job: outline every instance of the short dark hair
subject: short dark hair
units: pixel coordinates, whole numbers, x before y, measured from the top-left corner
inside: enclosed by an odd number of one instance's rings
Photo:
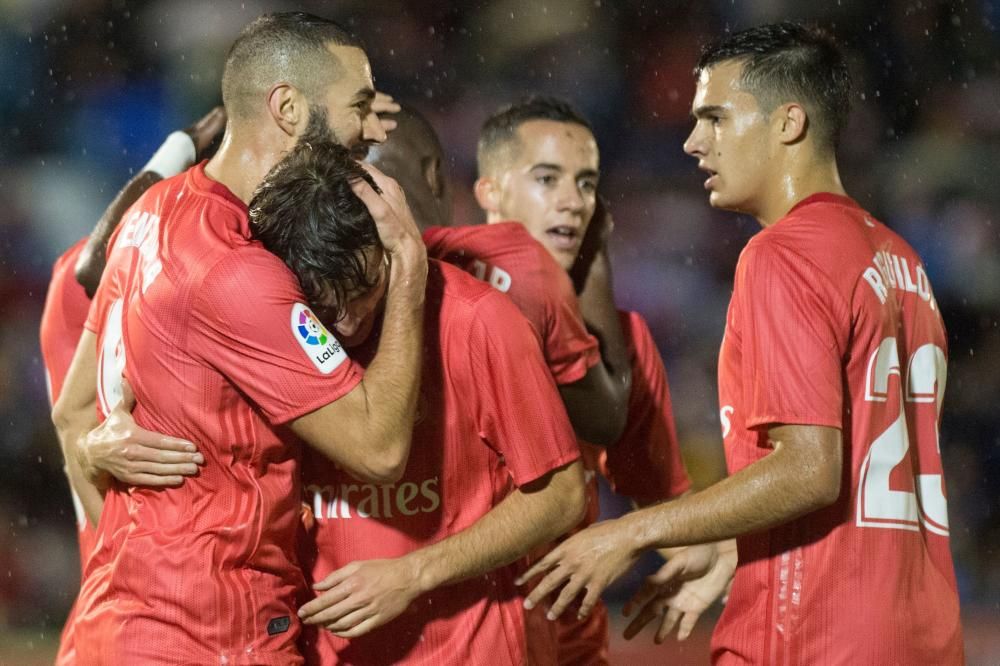
[[[523,98],[516,103],[503,107],[489,117],[482,126],[477,147],[477,164],[480,176],[497,169],[502,150],[516,147],[517,140],[516,131],[524,123],[535,120],[548,120],[581,125],[593,134],[592,125],[570,103],[557,97],[537,95],[532,95]]]
[[[703,50],[695,70],[696,76],[704,70],[725,61],[741,61],[743,66],[740,83],[742,88],[755,96],[762,110],[769,113],[783,103],[797,101],[805,106],[820,147],[832,151],[836,149],[838,138],[848,119],[851,103],[851,79],[846,59],[831,36],[819,29],[807,27],[791,21],[759,26],[734,33],[706,46]]]
[[[246,118],[254,116],[256,98],[276,82],[284,80],[299,88],[308,96],[313,96],[340,76],[342,71],[337,60],[326,48],[331,44],[363,48],[361,40],[334,21],[302,12],[282,12],[262,15],[243,29],[228,51],[222,78],[223,103],[231,117]]]
[[[398,182],[406,193],[407,202],[419,227],[423,229],[430,226],[449,226],[451,218],[450,184],[448,180],[445,154],[436,131],[427,118],[412,106],[400,101],[400,110],[389,116],[398,123],[386,141],[371,148],[367,157],[367,161]]]
[[[331,142],[313,144],[301,142],[270,171],[255,192],[249,205],[251,235],[282,260],[296,276],[310,304],[315,305],[332,290],[335,297],[334,317],[339,320],[351,291],[368,291],[376,285],[369,275],[369,249],[382,247],[375,224],[366,206],[351,189],[352,182],[364,180],[379,192],[370,175],[350,157],[348,149]]]

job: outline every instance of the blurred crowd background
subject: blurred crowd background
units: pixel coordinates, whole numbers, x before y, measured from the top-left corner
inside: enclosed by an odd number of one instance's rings
[[[219,80],[226,49],[243,25],[265,10],[301,9],[342,20],[365,39],[378,87],[422,109],[441,133],[455,187],[456,224],[482,221],[470,192],[475,175],[475,138],[487,113],[529,91],[570,98],[593,121],[602,153],[602,184],[617,224],[611,247],[619,305],[642,312],[649,321],[669,370],[679,432],[690,473],[702,487],[724,474],[717,410],[716,361],[736,261],[743,244],[759,228],[753,220],[710,210],[694,161],[682,153],[694,85],[691,70],[703,43],[722,32],[785,18],[813,21],[837,34],[851,57],[856,86],[852,120],[841,147],[841,171],[849,193],[911,242],[923,256],[950,334],[949,378],[941,430],[956,567],[971,644],[970,662],[997,663],[1000,620],[1000,179],[1000,2],[924,0],[759,0],[739,3],[733,0],[575,0],[264,2],[181,0],[0,0],[0,645],[15,638],[46,656],[75,593],[78,570],[72,508],[49,412],[36,332],[53,259],[90,229],[119,187],[144,163],[169,131],[184,127],[220,101]],[[611,591],[624,595],[635,581]]]

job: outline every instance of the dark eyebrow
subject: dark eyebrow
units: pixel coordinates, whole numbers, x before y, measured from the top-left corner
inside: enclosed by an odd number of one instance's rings
[[[562,173],[564,171],[563,167],[557,164],[547,163],[542,162],[532,165],[531,170],[540,169],[548,169]],[[575,177],[578,179],[581,178],[599,178],[600,176],[599,171],[592,169],[584,169],[576,173]]]
[[[724,107],[717,105],[705,105],[697,108],[692,111],[691,116],[696,119],[703,118],[712,115],[719,115],[725,111]]]

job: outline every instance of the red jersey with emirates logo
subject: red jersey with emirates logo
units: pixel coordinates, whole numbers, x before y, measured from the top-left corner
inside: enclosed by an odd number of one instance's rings
[[[582,318],[574,289],[568,275],[541,244],[518,221],[491,224],[453,227],[431,227],[422,234],[429,256],[456,265],[508,295],[535,329],[541,340],[545,360],[557,384],[562,385],[573,383],[584,377],[587,371],[601,360],[597,339],[588,333]]]
[[[40,344],[51,405],[55,403],[59,396],[84,327],[91,301],[84,289],[75,279],[75,265],[88,239],[82,238],[55,261],[41,319],[40,332]],[[71,490],[76,521],[81,570],[94,545],[95,533],[84,514],[83,509],[75,493]],[[56,664],[73,664],[76,660],[73,626],[76,610],[75,602],[69,613],[62,632]]]
[[[713,660],[720,664],[962,664],[963,654],[958,598],[950,549],[946,498],[937,431],[945,384],[947,351],[945,329],[922,262],[908,244],[846,197],[822,193],[808,198],[750,241],[739,259],[720,357],[719,374],[722,429],[729,472],[736,472],[769,454],[767,431],[773,424],[806,424],[841,428],[844,446],[844,483],[837,503],[776,528],[738,539],[739,563],[729,600],[713,636]]]
[[[361,372],[305,305],[296,279],[280,260],[249,238],[247,207],[222,185],[206,176],[203,164],[151,187],[126,214],[110,246],[107,266],[86,326],[97,333],[99,404],[102,413],[118,401],[122,372],[139,400],[133,416],[141,427],[193,440],[207,461],[199,473],[176,488],[154,489],[115,485],[108,491],[98,531],[98,544],[87,568],[76,625],[77,648],[82,664],[171,663],[283,664],[302,663],[295,643],[299,630],[295,601],[305,583],[294,554],[301,493],[298,442],[282,425],[333,401],[357,385]]]
[[[429,265],[425,316],[425,350],[418,414],[408,466],[400,482],[386,486],[359,482],[329,462],[307,452],[303,465],[306,500],[316,520],[302,560],[315,582],[354,560],[399,557],[470,527],[519,486],[539,478],[579,457],[575,436],[531,326],[506,296],[453,266],[432,260]],[[515,564],[420,596],[403,615],[364,636],[346,641],[324,630],[309,632],[305,653],[310,663],[468,665],[523,664],[526,658],[522,591],[512,583],[522,566]],[[377,341],[351,351],[362,364],[372,358]]]

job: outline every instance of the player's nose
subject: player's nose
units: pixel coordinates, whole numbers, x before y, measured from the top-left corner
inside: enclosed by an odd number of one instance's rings
[[[567,178],[560,187],[559,196],[559,202],[562,209],[575,213],[579,213],[583,211],[586,203],[579,186]]]
[[[705,154],[704,144],[704,140],[700,133],[697,124],[684,142],[683,149],[685,153],[693,157],[697,157]]]
[[[366,141],[374,143],[381,143],[386,140],[387,135],[376,113],[372,110],[365,118],[363,125],[362,138]]]
[[[350,313],[347,313],[336,323],[335,328],[339,334],[347,338],[354,336],[360,328],[363,318],[354,315]]]

